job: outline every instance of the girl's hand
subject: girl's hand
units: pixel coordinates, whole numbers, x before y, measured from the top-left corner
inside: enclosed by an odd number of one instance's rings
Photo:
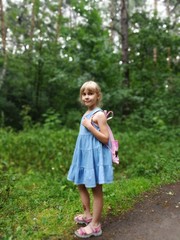
[[[97,112],[93,117],[93,121],[95,123],[99,126],[99,130],[96,129],[91,123],[91,121],[92,119],[87,119],[89,118],[84,117],[82,121],[82,125],[88,129],[98,140],[104,144],[108,144],[109,136],[108,128],[107,124],[107,120],[104,113],[102,112]]]
[[[92,126],[91,121],[92,120],[85,117],[84,118],[82,122],[82,125],[88,129]]]

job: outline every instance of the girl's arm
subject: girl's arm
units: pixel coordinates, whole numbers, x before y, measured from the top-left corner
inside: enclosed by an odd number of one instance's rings
[[[103,112],[97,112],[93,117],[93,121],[99,126],[100,130],[99,132],[91,123],[91,119],[89,119],[85,117],[82,122],[83,126],[85,126],[98,140],[104,144],[108,144],[109,136],[107,124],[107,120]]]

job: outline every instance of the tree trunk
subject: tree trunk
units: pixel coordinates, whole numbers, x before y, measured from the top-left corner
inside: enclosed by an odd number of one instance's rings
[[[156,65],[157,62],[157,49],[155,46],[153,49],[153,60]],[[156,18],[157,14],[157,0],[154,0],[154,15]]]
[[[57,22],[56,37],[56,42],[58,42],[58,39],[60,35],[61,28],[61,24],[62,12],[62,8],[63,0],[59,0],[58,11],[58,18]]]
[[[130,86],[129,73],[129,69],[128,62],[129,64],[128,44],[128,0],[121,0],[121,6],[120,10],[121,14],[120,18],[121,28],[122,46],[122,61],[124,68],[124,77],[123,82],[125,87],[129,88]]]
[[[35,103],[36,115],[38,115],[39,109],[40,95],[42,82],[43,80],[42,72],[43,64],[41,59],[42,51],[42,45],[41,32],[40,25],[38,17],[39,9],[39,0],[32,0],[32,7],[31,18],[30,37],[30,49],[29,54],[30,52],[29,59],[30,64],[33,60],[33,46],[39,55],[38,63],[37,63],[34,76],[32,76],[34,80],[35,96]],[[36,46],[34,46],[33,38],[35,29],[39,29],[40,31],[39,35],[40,39],[38,43],[38,48],[36,44]],[[33,68],[31,63],[29,67],[29,72],[32,73],[32,70]]]
[[[43,67],[43,63],[41,59],[41,58],[38,59],[37,70],[35,80],[35,105],[37,113],[38,115],[39,109],[40,97],[41,87],[43,80],[43,75],[42,71]],[[41,42],[40,40],[39,47],[38,51],[40,56],[42,55],[42,50],[43,52],[42,45],[42,40]]]
[[[30,34],[31,42],[34,34],[35,20],[35,0],[33,0],[32,3],[32,8],[31,21],[31,25]]]
[[[169,46],[167,49],[167,57],[168,67],[170,70],[171,64],[171,49]],[[169,0],[167,0],[166,3],[166,8],[168,20],[170,21],[170,8],[169,3],[170,5]]]
[[[155,46],[153,49],[153,60],[156,65],[157,62],[157,48]]]
[[[170,5],[169,0],[166,0],[165,4],[166,2],[166,5],[167,17],[170,18]]]
[[[157,0],[154,0],[154,14],[157,15]]]
[[[116,16],[116,1],[112,0],[110,2],[109,9],[110,7],[110,16],[111,20],[110,25],[110,38],[113,43],[114,41],[114,30],[115,26],[114,28],[114,23]]]
[[[3,4],[2,0],[0,0],[0,13],[1,29],[2,45],[3,61],[4,59],[2,71],[0,74],[0,88],[2,87],[5,75],[6,75],[7,59],[6,44],[6,30],[4,18]]]
[[[1,29],[2,43],[3,54],[5,55],[6,53],[6,32],[4,18],[3,4],[2,0],[0,0],[0,10],[1,24]]]

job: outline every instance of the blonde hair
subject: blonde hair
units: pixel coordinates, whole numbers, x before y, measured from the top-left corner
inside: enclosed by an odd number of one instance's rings
[[[89,90],[93,92],[97,93],[98,97],[97,101],[97,105],[100,106],[101,104],[102,98],[102,94],[100,86],[95,82],[93,81],[88,81],[86,82],[81,86],[80,91],[80,100],[82,103],[82,95],[85,90]]]

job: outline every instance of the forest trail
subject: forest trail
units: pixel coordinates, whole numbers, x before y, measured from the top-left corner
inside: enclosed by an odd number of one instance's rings
[[[163,186],[152,192],[145,193],[133,208],[119,217],[109,217],[102,222],[103,231],[103,235],[99,237],[93,237],[89,239],[94,240],[92,239],[101,240],[180,240],[180,181],[179,183]]]

